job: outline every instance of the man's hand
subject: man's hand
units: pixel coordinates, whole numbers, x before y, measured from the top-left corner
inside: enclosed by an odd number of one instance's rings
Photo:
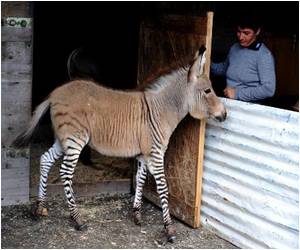
[[[224,90],[224,94],[227,98],[234,99],[235,99],[236,89],[232,87],[226,87]]]

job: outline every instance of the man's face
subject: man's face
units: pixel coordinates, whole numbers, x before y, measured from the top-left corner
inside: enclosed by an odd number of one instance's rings
[[[237,37],[239,42],[242,47],[247,47],[256,40],[258,35],[260,31],[260,28],[256,33],[253,29],[247,28],[242,28],[238,27],[237,32]]]

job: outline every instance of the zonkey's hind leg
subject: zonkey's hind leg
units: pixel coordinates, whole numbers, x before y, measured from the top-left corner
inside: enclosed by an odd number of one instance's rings
[[[133,216],[135,224],[140,225],[141,225],[141,211],[142,197],[143,187],[145,183],[147,176],[147,172],[146,165],[145,161],[143,157],[137,157],[138,164],[138,168],[136,176],[136,189],[134,202],[133,207]]]
[[[39,190],[37,202],[36,207],[33,212],[34,216],[47,216],[48,214],[47,208],[45,206],[45,202],[47,190],[47,182],[49,173],[52,167],[55,163],[62,155],[63,153],[62,148],[59,141],[57,140],[56,140],[52,147],[41,156],[40,161],[40,175]]]
[[[87,229],[87,225],[82,222],[79,212],[76,206],[74,192],[72,186],[72,180],[76,164],[77,164],[82,148],[85,146],[86,142],[81,139],[76,138],[69,138],[64,142],[65,148],[65,155],[63,159],[63,162],[60,169],[60,176],[64,186],[64,189],[67,200],[68,205],[70,212],[70,216],[71,220],[75,225],[76,230],[83,230]]]

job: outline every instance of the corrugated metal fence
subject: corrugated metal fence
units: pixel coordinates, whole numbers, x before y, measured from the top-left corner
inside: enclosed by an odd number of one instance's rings
[[[222,123],[211,121],[207,123],[204,161],[203,192],[201,214],[201,222],[219,235],[242,248],[299,248],[299,129],[299,114],[295,112],[226,99],[222,99],[228,110],[228,119]]]

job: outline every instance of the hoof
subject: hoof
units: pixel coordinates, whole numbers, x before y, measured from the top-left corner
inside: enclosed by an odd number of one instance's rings
[[[48,216],[48,209],[46,208],[37,208],[36,210],[36,214],[39,216]]]
[[[39,220],[41,217],[48,216],[48,212],[47,208],[37,206],[39,205],[36,205],[36,204],[32,206],[30,213],[31,213],[31,217],[35,220]]]
[[[134,213],[133,211],[133,216],[134,222],[135,224],[140,226],[141,224],[141,213],[139,211],[135,211]]]
[[[176,229],[174,225],[175,224],[170,224],[172,225],[168,225],[166,228],[166,233],[168,242],[173,243],[174,243],[174,242],[176,239]]]
[[[75,225],[75,229],[78,231],[87,231],[88,227],[87,224],[85,224],[77,225],[79,224]]]
[[[86,223],[82,223],[81,220],[75,220],[71,215],[70,217],[70,221],[77,231],[85,231],[89,228],[88,227]]]
[[[174,236],[168,236],[167,240],[169,241],[167,242],[174,243],[176,240],[176,236],[172,235]]]

